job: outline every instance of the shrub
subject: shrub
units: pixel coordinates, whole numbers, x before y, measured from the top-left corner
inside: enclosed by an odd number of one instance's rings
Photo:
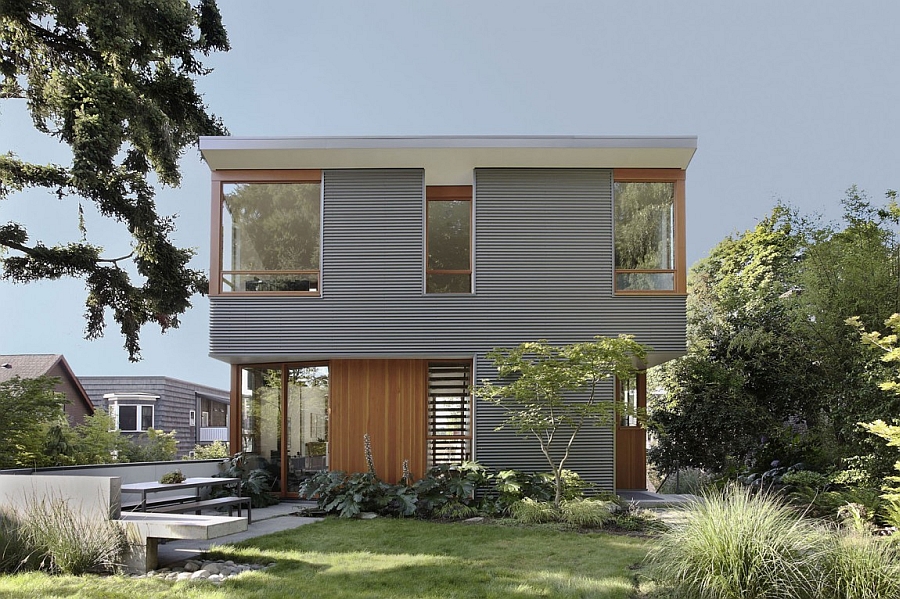
[[[473,516],[478,512],[479,502],[477,498],[479,490],[485,486],[491,478],[486,469],[476,462],[467,461],[457,465],[442,464],[434,466],[428,470],[423,478],[411,485],[417,496],[417,512],[419,516],[428,517],[436,515],[442,518],[460,518]]]
[[[28,563],[36,563],[37,567],[51,572],[77,575],[93,571],[111,571],[120,563],[125,546],[125,533],[114,521],[86,517],[71,510],[66,499],[54,498],[30,503],[22,514],[20,533],[31,556]]]
[[[573,499],[571,500],[565,500],[561,503],[560,512],[562,520],[569,524],[576,526],[590,528],[601,527],[612,518],[611,504],[608,502],[586,499]]]
[[[405,504],[413,499],[408,493],[390,494],[390,485],[383,482],[370,472],[349,474],[342,471],[333,471],[329,472],[321,472],[308,479],[299,489],[300,498],[315,499],[318,503],[319,508],[329,513],[336,513],[341,517],[354,517],[363,512],[380,512],[394,499]],[[397,506],[397,512],[401,513],[407,510]],[[412,511],[415,512],[415,505],[413,501]]]
[[[821,575],[813,596],[824,599],[882,599],[892,597],[900,597],[900,554],[896,545],[890,544],[882,538],[861,534],[833,532],[823,536],[823,548],[817,555],[818,571]]]
[[[890,526],[897,528],[900,528],[900,502],[887,500],[882,507],[882,513],[884,521]]]
[[[264,507],[277,504],[278,500],[271,492],[273,476],[261,468],[252,469],[248,467],[245,454],[241,452],[223,461],[222,470],[216,477],[241,478],[241,495],[251,498],[252,507]],[[219,492],[227,495],[233,491],[222,488]]]
[[[810,563],[804,556],[810,555],[815,547],[815,536],[810,526],[790,508],[766,493],[752,493],[749,489],[729,486],[721,496],[709,494],[686,510],[686,522],[666,532],[648,556],[651,576],[671,588],[675,597],[689,597],[699,599],[760,599],[772,597],[804,597],[810,586]]]
[[[353,517],[362,512],[375,512],[382,515],[406,517],[416,515],[423,517],[458,518],[469,517],[478,513],[477,491],[487,479],[486,469],[474,462],[465,462],[460,465],[438,465],[429,470],[425,477],[411,484],[407,484],[408,476],[398,484],[386,483],[370,472],[349,474],[340,471],[320,472],[309,479],[300,487],[300,497],[317,500],[319,508],[329,513],[335,513],[342,517]]]
[[[199,444],[195,446],[189,455],[182,459],[189,460],[224,459],[230,456],[228,443],[218,440],[210,444],[204,445]]]
[[[864,507],[864,513],[871,515],[878,512],[882,502],[877,489],[864,487],[843,487],[836,485],[831,485],[825,490],[803,486],[794,487],[788,496],[791,503],[802,509],[810,516],[826,518],[836,522],[840,519],[839,512],[849,504],[857,504]]]
[[[531,524],[559,521],[560,515],[552,501],[537,501],[530,498],[526,498],[512,505],[510,509],[511,515],[517,520],[524,523]]]
[[[829,482],[828,477],[817,472],[807,470],[787,471],[782,477],[781,481],[784,485],[801,486],[816,489],[823,489]]]
[[[555,497],[555,483],[552,473],[531,473],[514,470],[502,470],[494,478],[494,490],[496,497],[494,509],[498,514],[511,513],[511,507],[522,499],[529,498],[539,502],[552,501]],[[590,485],[582,480],[576,472],[564,469],[561,473],[562,491],[562,499],[570,500],[582,497],[585,489]]]

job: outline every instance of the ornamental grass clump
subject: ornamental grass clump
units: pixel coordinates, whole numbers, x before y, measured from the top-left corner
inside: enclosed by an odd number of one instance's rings
[[[614,503],[588,499],[573,499],[562,501],[560,507],[560,515],[563,521],[574,526],[589,528],[597,528],[601,527],[613,517],[611,507]]]
[[[900,548],[881,537],[850,531],[836,531],[822,537],[823,545],[816,557],[818,563],[817,570],[820,575],[814,596],[823,599],[880,599],[900,597]]]
[[[537,501],[530,498],[526,498],[517,502],[510,507],[510,512],[514,519],[527,524],[535,524],[559,521],[560,514],[553,502],[545,501]]]
[[[0,573],[11,573],[20,569],[28,557],[29,551],[21,532],[21,525],[17,516],[14,512],[6,509],[0,509]]]
[[[29,564],[37,568],[54,573],[75,574],[98,571],[112,571],[120,564],[126,542],[124,531],[114,522],[107,519],[90,518],[72,510],[65,499],[54,498],[30,503],[19,520],[21,525],[20,532],[30,553]]]
[[[752,493],[749,489],[732,486],[719,495],[708,494],[686,509],[684,524],[672,528],[660,537],[658,546],[648,554],[649,574],[661,585],[671,589],[673,597],[697,599],[761,599],[789,597],[796,598],[812,597],[814,560],[820,536],[802,517],[774,497],[763,493]]]

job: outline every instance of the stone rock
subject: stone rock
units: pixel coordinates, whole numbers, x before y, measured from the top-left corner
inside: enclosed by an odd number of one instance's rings
[[[229,578],[238,575],[243,572],[264,570],[274,566],[276,562],[271,562],[267,565],[259,564],[237,564],[231,560],[226,561],[220,560],[187,560],[181,564],[177,564],[172,567],[157,569],[139,577],[146,578],[154,578],[175,581],[189,580],[200,581],[206,580],[216,584],[220,584]]]
[[[372,512],[362,512],[359,514],[359,518],[365,520],[373,519],[377,518],[377,514]]]

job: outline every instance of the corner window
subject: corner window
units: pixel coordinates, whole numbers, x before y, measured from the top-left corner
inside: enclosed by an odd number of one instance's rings
[[[239,173],[216,173],[221,181],[219,190],[220,214],[220,284],[222,293],[288,293],[296,295],[320,295],[321,237],[321,176],[317,171],[306,180],[298,174],[298,180],[291,180],[292,171],[285,171],[267,181],[265,171],[252,176]]]
[[[465,460],[471,459],[472,422],[470,389],[471,385],[471,363],[428,363],[428,419],[427,442],[427,467],[439,464],[459,464]]]
[[[472,262],[471,258],[472,236],[472,186],[428,186],[426,192],[426,293],[432,294],[445,293],[472,293]]]
[[[615,292],[683,293],[685,288],[683,225],[683,170],[670,174],[666,171],[616,171],[614,184]]]
[[[117,407],[116,428],[124,432],[140,432],[153,428],[153,416],[154,410],[153,406],[145,405],[120,405]]]

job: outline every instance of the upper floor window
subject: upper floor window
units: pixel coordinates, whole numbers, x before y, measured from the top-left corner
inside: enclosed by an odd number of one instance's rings
[[[320,290],[321,236],[321,176],[319,172],[220,171],[213,174],[219,180],[220,234],[220,292],[286,292],[303,295],[318,295]]]
[[[472,186],[428,186],[426,193],[426,293],[472,293]]]
[[[118,405],[116,412],[116,428],[122,431],[131,432],[144,431],[153,428],[153,419],[154,407],[151,405]]]
[[[685,293],[684,220],[684,172],[679,170],[664,170],[616,169],[614,176],[615,283],[615,292],[636,293]]]

